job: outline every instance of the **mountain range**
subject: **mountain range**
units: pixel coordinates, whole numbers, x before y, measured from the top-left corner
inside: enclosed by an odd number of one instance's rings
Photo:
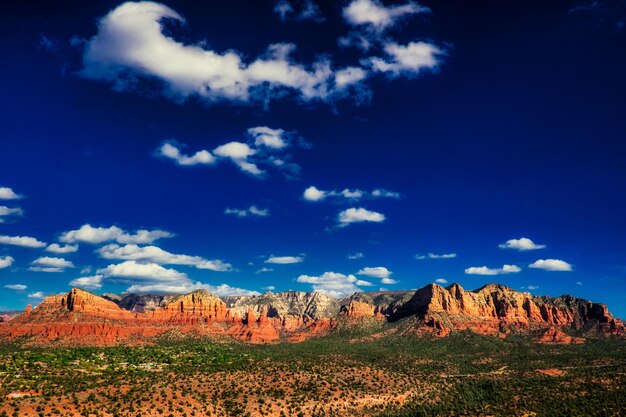
[[[100,296],[76,287],[67,293],[47,297],[35,309],[28,306],[24,312],[14,317],[7,315],[0,318],[0,338],[38,344],[89,345],[141,344],[163,337],[199,336],[226,340],[230,338],[252,343],[298,342],[311,337],[326,335],[345,327],[370,329],[374,336],[384,336],[393,333],[409,336],[444,337],[455,331],[468,331],[503,338],[513,334],[528,336],[541,343],[581,343],[591,337],[624,337],[626,333],[624,322],[613,317],[605,305],[566,295],[559,297],[535,296],[527,292],[519,292],[499,284],[489,284],[472,291],[466,290],[456,283],[445,288],[436,284],[430,284],[420,289],[405,291],[362,292],[340,299],[318,293],[289,291],[252,296],[231,296],[221,298],[205,290],[197,290],[184,295],[162,294],[105,294]]]

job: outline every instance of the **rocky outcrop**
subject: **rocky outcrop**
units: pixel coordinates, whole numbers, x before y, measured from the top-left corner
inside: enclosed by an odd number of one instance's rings
[[[580,344],[585,342],[585,339],[580,337],[573,337],[568,335],[562,331],[555,327],[549,327],[533,338],[534,343],[551,344]]]
[[[167,322],[173,322],[185,324],[192,324],[214,322],[223,322],[228,321],[229,317],[226,305],[220,298],[203,289],[173,298],[162,307],[156,309],[150,313],[147,313],[153,320]]]
[[[120,308],[134,312],[138,312],[140,313],[153,311],[160,307],[164,306],[173,299],[177,297],[177,295],[167,294],[125,294],[121,295],[106,293],[102,297],[116,303]]]
[[[280,337],[278,332],[275,327],[279,323],[273,323],[274,320],[279,320],[269,318],[267,314],[267,308],[263,308],[258,318],[252,308],[249,308],[244,322],[242,322],[240,326],[232,327],[228,333],[237,339],[247,342],[254,343],[269,343],[278,341]]]
[[[339,311],[340,305],[340,301],[321,293],[315,292],[310,293],[294,291],[288,291],[276,293],[268,292],[259,296],[239,296],[223,297],[226,303],[228,308],[236,312],[242,316],[251,308],[259,315],[263,308],[267,308],[268,317],[284,317],[289,316],[302,317],[306,317],[314,319],[335,317]]]

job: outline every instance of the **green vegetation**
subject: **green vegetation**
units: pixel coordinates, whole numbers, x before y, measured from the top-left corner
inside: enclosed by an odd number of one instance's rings
[[[626,407],[626,342],[614,340],[591,340],[582,345],[560,346],[536,345],[523,338],[511,337],[504,340],[464,333],[440,339],[388,336],[367,341],[345,331],[330,337],[312,339],[299,344],[251,345],[194,340],[164,341],[150,346],[95,348],[40,348],[0,345],[0,415],[59,416],[63,415],[106,416],[223,416],[249,415],[322,416],[478,416],[482,415],[515,416],[619,416]]]

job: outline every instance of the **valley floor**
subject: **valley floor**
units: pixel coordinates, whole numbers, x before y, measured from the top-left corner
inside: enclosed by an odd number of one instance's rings
[[[434,416],[619,416],[626,410],[626,345],[623,341],[591,340],[582,345],[552,346],[534,344],[525,339],[512,337],[504,340],[462,333],[438,340],[391,336],[381,339],[356,338],[352,335],[334,335],[297,344],[255,345],[210,342],[197,340],[164,341],[152,346],[100,348],[30,348],[13,345],[0,345],[0,416],[354,416]]]

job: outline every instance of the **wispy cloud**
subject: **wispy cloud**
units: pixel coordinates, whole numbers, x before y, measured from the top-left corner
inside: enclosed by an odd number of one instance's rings
[[[41,291],[36,291],[38,292],[35,292],[28,294],[27,298],[41,299],[45,298],[45,294]]]
[[[360,280],[353,275],[349,275],[333,272],[326,272],[318,276],[301,275],[295,280],[298,282],[312,284],[313,290],[317,292],[323,293],[332,297],[342,297],[357,292],[362,291],[359,287],[368,287],[374,285],[368,281]]]
[[[63,258],[53,257],[41,257],[34,260],[31,264],[30,271],[41,272],[48,272],[55,273],[64,272],[68,268],[74,268],[74,264],[71,262]]]
[[[304,257],[300,256],[272,256],[265,260],[265,263],[272,264],[289,264],[300,263],[304,261]]]
[[[152,230],[146,230],[144,229],[138,230],[134,233],[129,233],[116,226],[104,227],[94,227],[89,224],[85,224],[78,229],[65,232],[62,234],[59,240],[65,243],[75,243],[79,242],[93,244],[99,244],[105,242],[113,241],[124,244],[149,244],[159,239],[166,238],[170,238],[174,236],[172,233],[158,229]]]
[[[4,285],[4,288],[17,291],[22,291],[27,289],[28,287],[27,285],[21,284],[6,284],[8,285]]]
[[[310,21],[320,23],[325,20],[318,6],[314,0],[278,0],[275,5],[274,10],[278,15],[281,21],[286,22],[284,21],[292,20],[300,22],[303,21]]]
[[[335,190],[321,190],[314,186],[307,187],[303,194],[303,200],[311,202],[316,202],[332,198],[336,200],[342,200],[355,201],[363,199],[368,199],[387,198],[398,199],[401,197],[400,193],[382,189],[375,189],[370,192],[358,189],[344,189],[339,191]]]
[[[386,216],[378,212],[368,210],[364,208],[354,208],[354,207],[342,211],[338,214],[337,219],[338,223],[342,226],[346,226],[354,223],[371,222],[378,223],[386,221]]]
[[[14,192],[12,188],[6,187],[0,187],[0,200],[15,200],[23,198],[24,197]]]
[[[23,215],[23,211],[21,208],[17,207],[13,207],[13,208],[5,206],[0,205],[0,223],[4,223],[8,220],[6,219],[11,219]]]
[[[5,257],[0,257],[0,269],[4,269],[9,267],[13,264],[14,260],[14,258],[10,256],[3,256]]]
[[[429,253],[425,255],[415,255],[416,260],[435,259],[450,259],[458,257],[456,253],[447,253],[441,254]]]
[[[254,205],[253,205],[248,208],[244,209],[228,208],[225,209],[224,213],[228,215],[232,215],[236,217],[242,218],[249,217],[266,217],[270,215],[269,209],[261,209]]]
[[[354,260],[361,259],[365,257],[363,253],[359,252],[355,252],[357,253],[350,254],[346,257],[350,260]]]

